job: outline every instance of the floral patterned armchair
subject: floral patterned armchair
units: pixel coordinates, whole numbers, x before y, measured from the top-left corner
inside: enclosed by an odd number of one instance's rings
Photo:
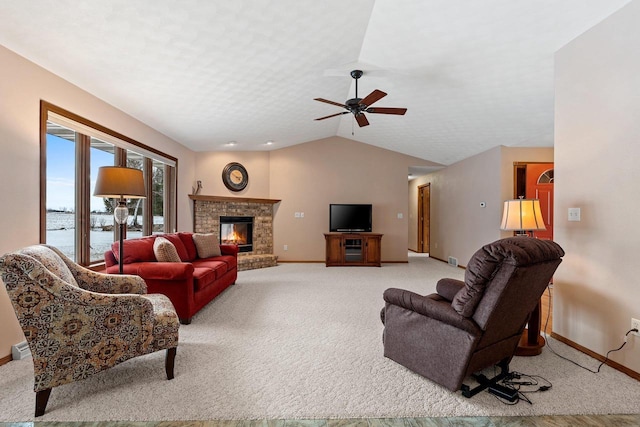
[[[97,373],[134,357],[166,349],[165,369],[168,380],[172,379],[178,338],[179,321],[172,304],[166,296],[158,294],[146,294],[146,284],[140,277],[131,275],[109,275],[95,272],[77,265],[53,246],[35,245],[0,257],[0,273],[33,356],[36,399],[35,417],[43,415],[53,387],[87,378]]]

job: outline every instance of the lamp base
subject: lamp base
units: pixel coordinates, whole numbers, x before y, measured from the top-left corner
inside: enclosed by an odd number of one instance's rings
[[[119,274],[123,274],[123,268],[124,250],[123,245],[124,237],[126,230],[126,224],[128,216],[128,209],[125,201],[123,197],[119,201],[118,206],[114,210],[114,216],[116,223],[118,223],[120,227],[119,232]]]
[[[123,269],[124,251],[124,247],[123,249],[124,243],[125,223],[120,223],[119,226],[120,226],[119,235],[119,274],[123,275]]]
[[[538,335],[535,343],[531,343],[529,339],[529,335],[530,331],[527,329],[525,329],[521,337],[515,352],[515,356],[535,356],[541,354],[542,348],[546,343],[545,339],[542,336]],[[532,342],[534,337],[530,337]]]

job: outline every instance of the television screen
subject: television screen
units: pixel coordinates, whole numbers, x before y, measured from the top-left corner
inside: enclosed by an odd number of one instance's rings
[[[372,204],[330,204],[330,232],[372,232]]]

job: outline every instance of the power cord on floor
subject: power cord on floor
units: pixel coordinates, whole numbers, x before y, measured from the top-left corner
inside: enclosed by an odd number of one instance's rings
[[[514,405],[518,403],[522,400],[532,405],[534,403],[526,396],[534,393],[543,392],[552,389],[552,383],[546,379],[538,375],[532,375],[513,371],[505,378],[499,382],[501,385],[517,392],[517,399],[512,402],[500,398],[496,396],[503,404]]]
[[[596,371],[582,365],[575,361],[559,354],[551,347],[546,330],[548,325],[551,309],[551,291],[550,287],[546,287],[549,295],[548,302],[548,309],[544,329],[543,329],[547,346],[552,353],[561,358],[572,363],[577,366],[586,370],[593,373],[599,373],[602,367],[609,359],[609,354],[620,350],[627,344],[627,340],[628,336],[631,332],[638,332],[638,329],[634,328],[626,332],[625,336],[624,341],[618,348],[609,350],[606,354],[604,360],[600,364]]]
[[[532,375],[514,371],[508,373],[506,377],[498,381],[497,385],[503,391],[511,390],[510,397],[506,398],[500,397],[500,393],[491,393],[497,400],[506,405],[516,405],[521,401],[525,401],[531,405],[534,403],[526,396],[529,394],[546,391],[552,389],[552,383],[546,379],[538,375]]]

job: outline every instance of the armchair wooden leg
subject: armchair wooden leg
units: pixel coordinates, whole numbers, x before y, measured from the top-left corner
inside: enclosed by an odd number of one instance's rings
[[[44,415],[45,411],[52,388],[43,390],[36,392],[36,398],[35,417],[39,417]]]
[[[174,365],[177,348],[175,347],[173,348],[169,348],[166,353],[165,368],[168,381],[174,378]]]

